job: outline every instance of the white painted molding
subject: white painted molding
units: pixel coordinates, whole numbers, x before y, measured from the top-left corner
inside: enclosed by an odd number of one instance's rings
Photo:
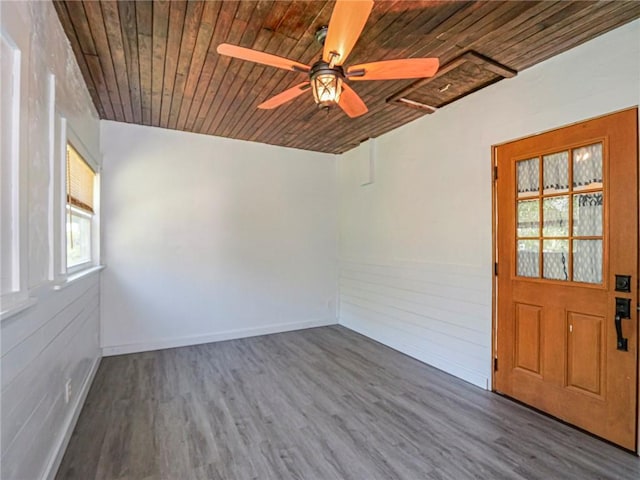
[[[90,388],[92,384],[101,361],[101,357],[98,357],[94,362],[89,373],[85,379],[81,388],[80,393],[77,397],[72,409],[71,413],[68,417],[56,446],[52,453],[41,478],[43,480],[54,480],[72,434],[85,401]]]
[[[123,345],[103,346],[102,351],[103,356],[110,356],[134,353],[202,344],[221,341],[285,332],[338,324],[336,318],[324,318],[322,319],[310,320],[298,322],[274,324],[251,328],[236,329],[210,334],[186,336],[177,338],[170,338]]]
[[[104,265],[96,265],[74,273],[68,275],[67,278],[62,281],[55,284],[52,290],[59,291],[88,276],[97,273],[107,267]]]

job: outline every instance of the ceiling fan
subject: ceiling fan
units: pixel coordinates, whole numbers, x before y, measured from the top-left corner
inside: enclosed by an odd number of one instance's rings
[[[297,72],[308,74],[309,80],[288,89],[258,105],[259,109],[272,109],[292,100],[311,88],[316,104],[321,108],[327,109],[337,104],[350,117],[354,118],[365,114],[368,110],[361,98],[344,80],[356,81],[369,80],[391,80],[432,77],[438,69],[440,61],[436,58],[413,58],[381,61],[343,67],[346,60],[362,31],[373,7],[373,0],[337,0],[328,27],[321,27],[316,34],[316,39],[323,44],[322,58],[310,66],[285,58],[247,48],[224,43],[217,46],[217,52],[220,54]]]

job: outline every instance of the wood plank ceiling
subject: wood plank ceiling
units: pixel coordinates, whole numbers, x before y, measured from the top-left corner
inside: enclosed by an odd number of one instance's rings
[[[350,83],[370,109],[366,115],[352,120],[337,108],[327,113],[316,108],[310,92],[275,110],[257,110],[256,105],[305,79],[304,74],[267,67],[218,55],[216,45],[225,42],[264,51],[310,64],[320,56],[321,46],[313,39],[317,27],[328,24],[334,3],[330,1],[141,1],[54,1],[55,7],[73,48],[92,97],[101,118],[339,154],[358,145],[364,139],[376,137],[426,113],[385,100],[409,87],[414,81],[379,81]],[[438,57],[442,66],[471,50],[518,72],[640,17],[640,1],[407,1],[377,1],[368,22],[347,63],[351,64],[407,57]]]

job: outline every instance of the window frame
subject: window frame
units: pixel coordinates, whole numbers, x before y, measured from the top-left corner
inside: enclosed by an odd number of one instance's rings
[[[97,163],[89,151],[64,118],[60,116],[59,143],[58,148],[60,159],[58,163],[60,167],[59,177],[61,181],[58,196],[60,205],[58,209],[59,215],[59,229],[56,235],[60,244],[56,249],[60,256],[57,267],[59,279],[66,280],[70,276],[92,269],[100,264],[99,239],[99,197],[100,171]],[[71,146],[94,173],[94,186],[93,194],[94,198],[93,213],[88,212],[68,202],[67,195],[67,145]],[[69,218],[68,207],[89,215],[91,219],[90,260],[73,266],[68,266],[67,243],[67,222]]]

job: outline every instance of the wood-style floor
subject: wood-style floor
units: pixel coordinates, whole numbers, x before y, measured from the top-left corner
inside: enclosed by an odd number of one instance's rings
[[[346,329],[336,326],[160,351],[107,358],[103,360],[58,473],[57,479],[125,479],[129,480],[246,479],[364,480],[385,479],[577,479],[640,479],[640,458],[492,393],[479,389]]]

